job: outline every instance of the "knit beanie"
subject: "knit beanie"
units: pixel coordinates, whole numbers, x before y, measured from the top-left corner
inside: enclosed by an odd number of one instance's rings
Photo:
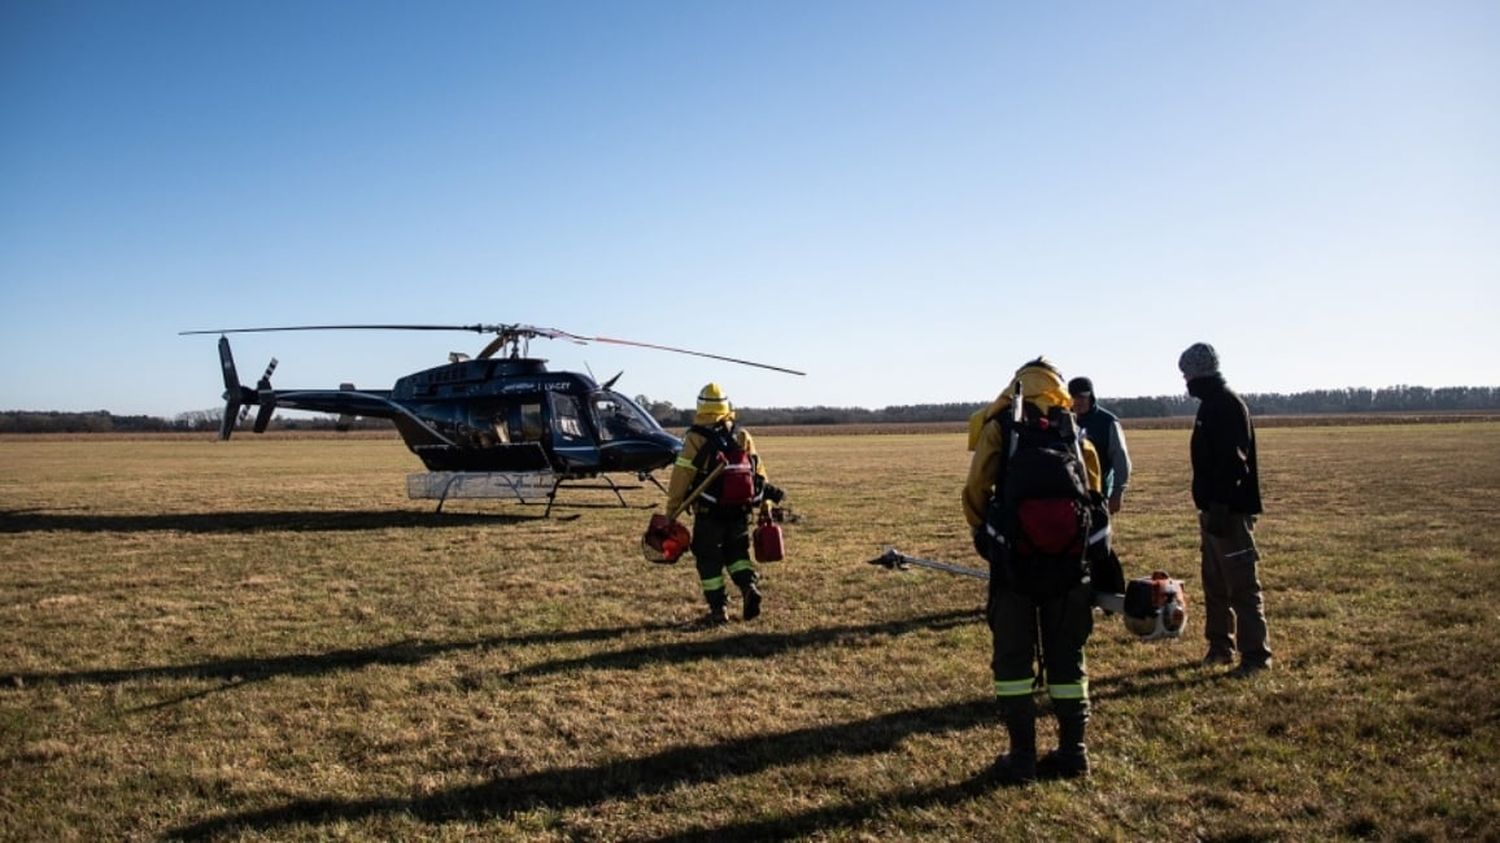
[[[1181,354],[1178,364],[1180,370],[1188,380],[1215,375],[1219,374],[1219,359],[1215,350],[1210,344],[1199,342],[1190,346]]]
[[[1066,386],[1071,396],[1076,396],[1081,393],[1088,393],[1092,395],[1094,391],[1092,383],[1090,378],[1081,376],[1071,379]]]

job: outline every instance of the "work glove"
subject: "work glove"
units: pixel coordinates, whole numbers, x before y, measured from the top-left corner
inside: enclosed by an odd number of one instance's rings
[[[1231,530],[1231,514],[1227,504],[1219,503],[1214,503],[1210,505],[1207,515],[1206,529],[1209,534],[1221,538],[1228,537]]]
[[[765,482],[763,489],[763,497],[773,503],[779,504],[782,503],[785,497],[785,491],[779,487],[769,482]]]
[[[973,545],[977,555],[987,560],[987,537],[984,532],[984,526],[973,528],[971,537]]]

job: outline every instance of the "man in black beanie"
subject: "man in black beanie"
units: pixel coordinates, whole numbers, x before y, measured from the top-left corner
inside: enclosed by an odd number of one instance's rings
[[[1262,511],[1253,425],[1245,402],[1229,388],[1219,371],[1219,357],[1211,345],[1199,342],[1186,349],[1178,360],[1189,394],[1200,401],[1191,438],[1192,494],[1200,518],[1205,627],[1208,648],[1204,665],[1232,664],[1236,647],[1241,661],[1232,674],[1241,678],[1272,667],[1272,657],[1257,568],[1259,557],[1253,534],[1256,518]]]

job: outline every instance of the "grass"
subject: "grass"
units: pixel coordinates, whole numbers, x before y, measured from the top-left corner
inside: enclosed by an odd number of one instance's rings
[[[0,839],[634,839],[1007,839],[1023,836],[1187,839],[1498,838],[1500,826],[1500,655],[1492,584],[1500,578],[1500,423],[1429,425],[1275,428],[1260,432],[1267,514],[1258,533],[1277,670],[1243,683],[1196,665],[1203,648],[1196,602],[1183,641],[1144,646],[1100,616],[1091,644],[1093,780],[997,789],[985,769],[1005,742],[989,690],[981,583],[934,572],[887,573],[862,563],[887,543],[917,555],[974,565],[957,500],[967,461],[961,434],[757,437],[771,472],[803,518],[788,529],[789,560],[767,567],[763,618],[710,631],[689,626],[702,610],[692,567],[645,564],[636,545],[657,492],[629,492],[634,509],[611,508],[608,493],[576,492],[552,520],[518,504],[406,501],[403,481],[416,459],[389,439],[0,439]],[[1187,578],[1196,598],[1196,535],[1187,496],[1186,431],[1138,430],[1129,439],[1137,468],[1117,542],[1132,576],[1160,567]]]

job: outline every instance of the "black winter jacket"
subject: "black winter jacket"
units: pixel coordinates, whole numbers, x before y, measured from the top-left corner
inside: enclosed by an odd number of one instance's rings
[[[1189,394],[1200,399],[1190,446],[1193,473],[1192,482],[1193,499],[1198,509],[1206,511],[1215,503],[1226,504],[1231,511],[1246,514],[1262,513],[1254,432],[1247,407],[1242,399],[1229,388],[1221,376],[1194,378],[1187,383]]]

